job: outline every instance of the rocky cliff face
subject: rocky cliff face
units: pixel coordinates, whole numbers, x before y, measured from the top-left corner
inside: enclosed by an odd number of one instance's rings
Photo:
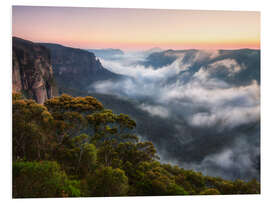
[[[39,103],[44,103],[45,100],[52,97],[57,94],[57,91],[54,82],[52,66],[50,60],[50,54],[49,50],[45,47],[33,42],[27,41],[19,38],[13,37],[12,52],[12,90],[15,92],[21,92],[25,97],[30,98],[35,100]]]
[[[113,80],[121,78],[122,76],[113,73],[104,68],[100,62],[93,53],[91,53],[85,50],[68,47],[56,44],[42,43],[41,45],[49,49],[51,54],[51,60],[53,68],[55,78],[58,86],[64,88],[75,89],[84,91],[88,90],[90,85],[94,82],[102,80]]]

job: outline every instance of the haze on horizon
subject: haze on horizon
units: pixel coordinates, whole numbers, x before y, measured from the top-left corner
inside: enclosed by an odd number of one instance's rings
[[[243,48],[260,49],[260,12],[246,11],[210,11],[188,10],[139,9],[107,8],[57,7],[13,6],[12,19],[12,35],[36,42],[45,42],[62,44],[63,45],[85,49],[96,48],[119,48],[125,50],[143,50],[155,47],[159,47],[163,49],[239,49]]]

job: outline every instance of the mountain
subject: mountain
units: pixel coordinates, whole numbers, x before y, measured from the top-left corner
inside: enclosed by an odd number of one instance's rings
[[[196,73],[199,69],[203,67],[209,71],[213,77],[223,80],[232,84],[239,85],[243,85],[248,84],[255,79],[260,84],[260,50],[247,49],[231,50],[218,50],[214,51],[189,49],[191,50],[168,50],[161,52],[156,52],[149,55],[143,63],[143,65],[147,66],[151,66],[156,69],[166,66],[170,65],[178,59],[180,59],[182,65],[187,65],[189,74]],[[172,82],[179,78],[177,74],[174,78],[170,78],[170,82]]]
[[[152,48],[145,51],[144,50],[144,54],[149,55],[153,53],[156,53],[164,51],[160,48],[158,47],[154,47]]]
[[[115,49],[109,48],[107,49],[88,49],[87,51],[94,53],[97,57],[106,58],[110,58],[112,57],[124,55],[124,53],[122,50],[118,49]]]
[[[160,68],[164,66],[168,65],[175,61],[178,57],[177,53],[187,53],[192,52],[195,50],[191,50],[185,51],[186,50],[181,51],[169,50],[165,50],[167,51],[157,52],[153,52],[149,54],[146,58],[146,59],[143,63],[143,65],[148,66],[152,66],[155,68]]]
[[[51,53],[51,61],[53,68],[55,78],[59,87],[65,87],[73,89],[87,90],[91,83],[98,81],[105,80],[116,80],[121,78],[122,76],[111,72],[104,68],[100,62],[96,57],[95,54],[85,50],[75,48],[67,47],[58,44],[46,43],[41,43],[41,45],[49,49]]]
[[[52,97],[57,94],[57,89],[54,83],[53,73],[52,66],[50,59],[50,53],[48,49],[41,45],[30,41],[24,40],[13,36],[12,41],[12,92],[21,92],[25,97],[30,98],[35,100],[39,103],[44,103],[45,100]]]

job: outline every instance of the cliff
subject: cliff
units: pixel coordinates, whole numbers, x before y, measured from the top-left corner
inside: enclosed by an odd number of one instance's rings
[[[53,72],[52,67],[50,60],[50,54],[49,50],[45,47],[33,42],[25,40],[16,37],[12,37],[12,92],[20,92],[27,98],[33,99],[40,103],[44,103],[45,100],[52,97],[57,94],[57,90],[54,84]]]
[[[111,72],[103,67],[99,60],[98,60],[94,54],[85,50],[75,48],[67,47],[61,45],[48,43],[41,43],[41,45],[49,49],[51,54],[51,62],[53,67],[54,75],[57,84],[60,88],[67,89],[65,88],[87,91],[92,83],[97,81],[106,80],[111,80],[120,79],[122,76]]]

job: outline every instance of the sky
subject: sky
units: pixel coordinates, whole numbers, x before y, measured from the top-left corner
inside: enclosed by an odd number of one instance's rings
[[[236,49],[245,48],[260,49],[260,13],[249,11],[210,11],[188,10],[142,9],[104,8],[64,7],[44,7],[22,6],[13,6],[12,13],[12,35],[36,42],[43,42],[58,43],[63,45],[85,49],[98,48],[119,48],[125,50],[143,50],[155,47],[159,47],[163,49]]]

